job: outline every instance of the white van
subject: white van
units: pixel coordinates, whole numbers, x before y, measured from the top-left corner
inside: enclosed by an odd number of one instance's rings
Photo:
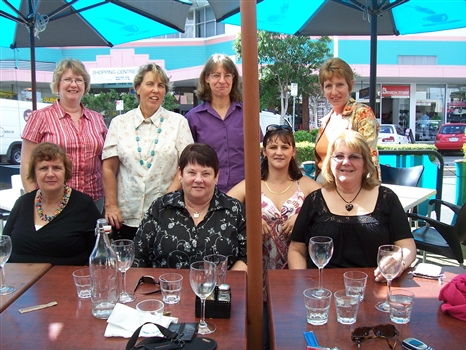
[[[281,115],[278,113],[276,113],[264,110],[260,112],[260,125],[263,135],[265,135],[267,126],[272,124],[279,125],[281,124],[280,119]],[[284,123],[291,126],[287,118],[290,116],[285,116]]]
[[[26,101],[11,100],[5,99],[0,99],[0,156],[2,160],[6,160],[11,164],[20,164],[21,156],[21,136],[26,123],[32,111],[32,102]],[[50,105],[45,103],[38,103],[36,108],[40,109]]]

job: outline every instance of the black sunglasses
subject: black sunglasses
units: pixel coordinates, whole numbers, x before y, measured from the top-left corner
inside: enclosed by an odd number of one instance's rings
[[[287,125],[283,125],[271,124],[266,127],[266,132],[280,130],[285,130],[291,132],[292,132],[292,130],[291,126]]]
[[[359,327],[355,329],[355,330],[351,332],[351,340],[357,344],[358,344],[358,349],[361,349],[360,345],[362,341],[369,339],[381,338],[386,340],[389,347],[392,350],[396,348],[399,333],[395,326],[391,324],[382,324],[372,327]],[[395,341],[392,347],[391,343],[390,345],[389,339],[393,339],[391,338],[395,338]],[[369,334],[372,329],[374,336],[369,335]]]
[[[160,292],[160,285],[158,281],[153,277],[152,276],[144,275],[146,276],[142,276],[138,281],[135,288],[134,289],[134,293],[135,293],[139,286],[144,283],[148,284],[152,284],[155,285],[155,290],[149,292],[141,293],[139,294],[147,295],[154,294]]]

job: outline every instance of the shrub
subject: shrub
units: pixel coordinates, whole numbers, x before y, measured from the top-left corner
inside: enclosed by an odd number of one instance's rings
[[[318,131],[318,129],[316,128],[309,132],[304,130],[299,130],[294,132],[294,138],[296,143],[301,142],[307,141],[308,142],[315,143]]]
[[[301,142],[297,142],[296,145],[296,160],[299,166],[301,163],[305,161],[314,160],[314,153],[315,143],[312,143],[307,141],[303,141]]]

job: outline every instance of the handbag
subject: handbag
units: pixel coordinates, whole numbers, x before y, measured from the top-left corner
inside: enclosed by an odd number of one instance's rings
[[[183,335],[182,333],[173,332],[162,326],[151,322],[147,322],[134,331],[126,346],[126,350],[155,350],[159,349],[168,350],[215,350],[217,346],[216,341],[212,339],[203,337],[195,337],[190,341],[184,341],[181,339]],[[146,338],[136,344],[140,331],[145,324],[152,324],[156,326],[163,336],[157,336]]]

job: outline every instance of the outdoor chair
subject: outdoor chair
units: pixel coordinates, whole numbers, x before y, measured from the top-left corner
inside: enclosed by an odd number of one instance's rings
[[[420,165],[406,168],[390,167],[392,166],[380,164],[382,180],[382,183],[389,184],[407,186],[417,187],[421,177],[424,170],[424,166]]]
[[[417,228],[412,231],[417,249],[423,251],[423,260],[425,263],[426,252],[430,252],[436,254],[441,255],[448,258],[457,260],[462,267],[464,259],[461,244],[466,245],[466,203],[461,207],[454,204],[437,199],[433,199],[429,201],[428,216],[424,216],[414,213],[407,213],[408,217],[417,220],[422,220],[426,222],[426,226]],[[456,217],[453,224],[447,224],[430,217],[433,205],[444,205],[450,209],[455,213]]]

